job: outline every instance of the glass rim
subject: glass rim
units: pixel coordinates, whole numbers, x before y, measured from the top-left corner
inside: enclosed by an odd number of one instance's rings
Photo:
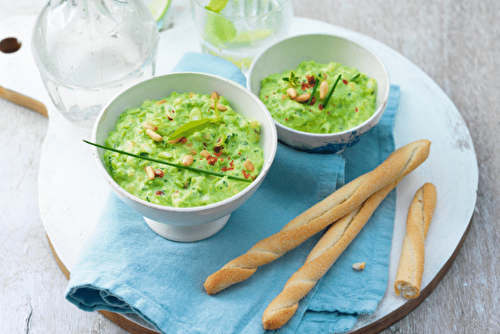
[[[253,19],[261,17],[267,16],[276,12],[278,12],[275,10],[263,13],[258,15],[246,16],[245,17],[241,16],[230,16],[214,12],[208,9],[199,2],[203,1],[204,0],[191,0],[193,3],[204,11],[209,13],[213,15],[219,16],[224,18],[228,18],[233,20],[236,19]],[[277,9],[281,9],[285,6],[292,2],[292,0],[278,0],[279,2],[279,7],[277,7]]]

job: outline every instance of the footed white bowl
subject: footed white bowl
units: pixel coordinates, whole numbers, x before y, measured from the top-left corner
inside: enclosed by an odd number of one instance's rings
[[[259,120],[261,124],[261,131],[260,144],[264,152],[264,164],[262,170],[256,179],[246,188],[239,193],[223,201],[205,206],[186,208],[177,208],[153,204],[136,197],[119,186],[108,173],[103,162],[104,149],[93,147],[93,153],[99,169],[112,190],[124,202],[144,216],[146,222],[151,229],[161,236],[174,241],[189,242],[201,240],[212,236],[225,226],[231,213],[244,203],[258,188],[266,176],[274,159],[277,147],[277,134],[272,118],[262,102],[242,86],[222,77],[199,73],[188,73],[184,72],[159,76],[142,82],[123,91],[104,107],[97,119],[93,129],[92,141],[102,146],[110,131],[114,129],[121,113],[127,109],[141,106],[144,101],[150,99],[158,100],[170,95],[174,91],[180,93],[192,92],[210,95],[214,91],[228,100],[234,110],[244,116]]]

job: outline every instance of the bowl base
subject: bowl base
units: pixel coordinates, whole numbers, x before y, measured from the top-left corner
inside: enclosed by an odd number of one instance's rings
[[[222,229],[226,224],[231,214],[225,216],[210,222],[198,225],[184,226],[180,226],[167,224],[158,222],[145,217],[144,218],[148,226],[157,234],[169,240],[180,242],[193,242],[202,240],[210,237]]]

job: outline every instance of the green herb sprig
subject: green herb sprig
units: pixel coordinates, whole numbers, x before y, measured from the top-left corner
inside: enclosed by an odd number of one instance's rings
[[[104,146],[84,140],[83,141],[87,144],[101,148],[110,151],[140,159],[149,161],[178,168],[184,169],[203,174],[206,174],[219,177],[226,177],[229,179],[231,179],[251,183],[252,180],[224,174],[212,171],[209,171],[187,166],[171,163],[166,161],[138,155],[128,152],[108,147]]]
[[[207,127],[209,124],[218,122],[222,119],[220,119],[219,111],[217,106],[218,102],[218,97],[216,97],[214,103],[214,116],[211,118],[203,118],[199,120],[193,120],[188,122],[184,124],[178,128],[172,133],[171,133],[167,139],[168,141],[172,141],[184,137],[186,137]]]
[[[171,134],[170,135],[167,140],[171,141],[184,137],[186,137],[194,133],[203,129],[211,123],[211,120],[208,118],[202,118],[204,119],[190,121],[184,124],[178,128]]]
[[[351,81],[355,81],[360,75],[360,73],[358,73],[349,80]]]
[[[315,84],[312,90],[311,96],[308,102],[307,101],[307,105],[311,105],[310,104],[312,101],[314,97],[314,95],[316,92],[318,85],[319,87],[320,80],[315,78]]]
[[[342,76],[343,75],[339,74],[334,84],[329,92],[325,98],[323,105],[323,107],[327,107],[326,106],[334,91],[336,87],[336,86],[340,80]]]
[[[293,87],[297,86],[299,81],[300,77],[296,76],[294,72],[292,71],[290,71],[289,77],[283,77],[282,80],[289,83],[289,84]]]

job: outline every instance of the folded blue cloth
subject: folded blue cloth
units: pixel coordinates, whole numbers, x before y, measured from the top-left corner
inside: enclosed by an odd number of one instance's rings
[[[188,52],[183,55],[183,56],[172,72],[198,72],[216,75],[226,78],[238,83],[246,88],[246,77],[237,66],[230,62],[221,58],[207,54],[202,53]]]
[[[203,286],[205,279],[227,262],[245,252],[258,241],[280,230],[285,224],[344,184],[344,179],[350,180],[380,164],[394,148],[392,136],[392,125],[399,95],[398,87],[392,87],[391,101],[379,125],[372,130],[355,146],[346,150],[343,155],[317,154],[298,152],[280,144],[272,167],[262,185],[250,199],[232,214],[226,226],[213,237],[194,243],[178,243],[163,239],[150,230],[140,215],[111,194],[94,232],[86,242],[72,271],[66,294],[67,299],[84,311],[105,310],[124,313],[136,313],[164,333],[264,333],[261,322],[262,313],[269,303],[281,290],[287,280],[301,265],[321,235],[314,236],[276,261],[260,268],[252,277],[213,296],[206,295]],[[302,300],[295,316],[277,332],[282,333],[310,333],[346,331],[354,325],[358,314],[374,312],[386,289],[395,205],[395,194],[391,193],[354,241],[315,288]],[[217,67],[227,68],[219,59],[214,63],[211,56],[195,55],[214,74],[218,74]],[[175,71],[202,71],[193,68],[192,55],[182,59]],[[352,271],[353,262],[367,261],[365,272]]]

